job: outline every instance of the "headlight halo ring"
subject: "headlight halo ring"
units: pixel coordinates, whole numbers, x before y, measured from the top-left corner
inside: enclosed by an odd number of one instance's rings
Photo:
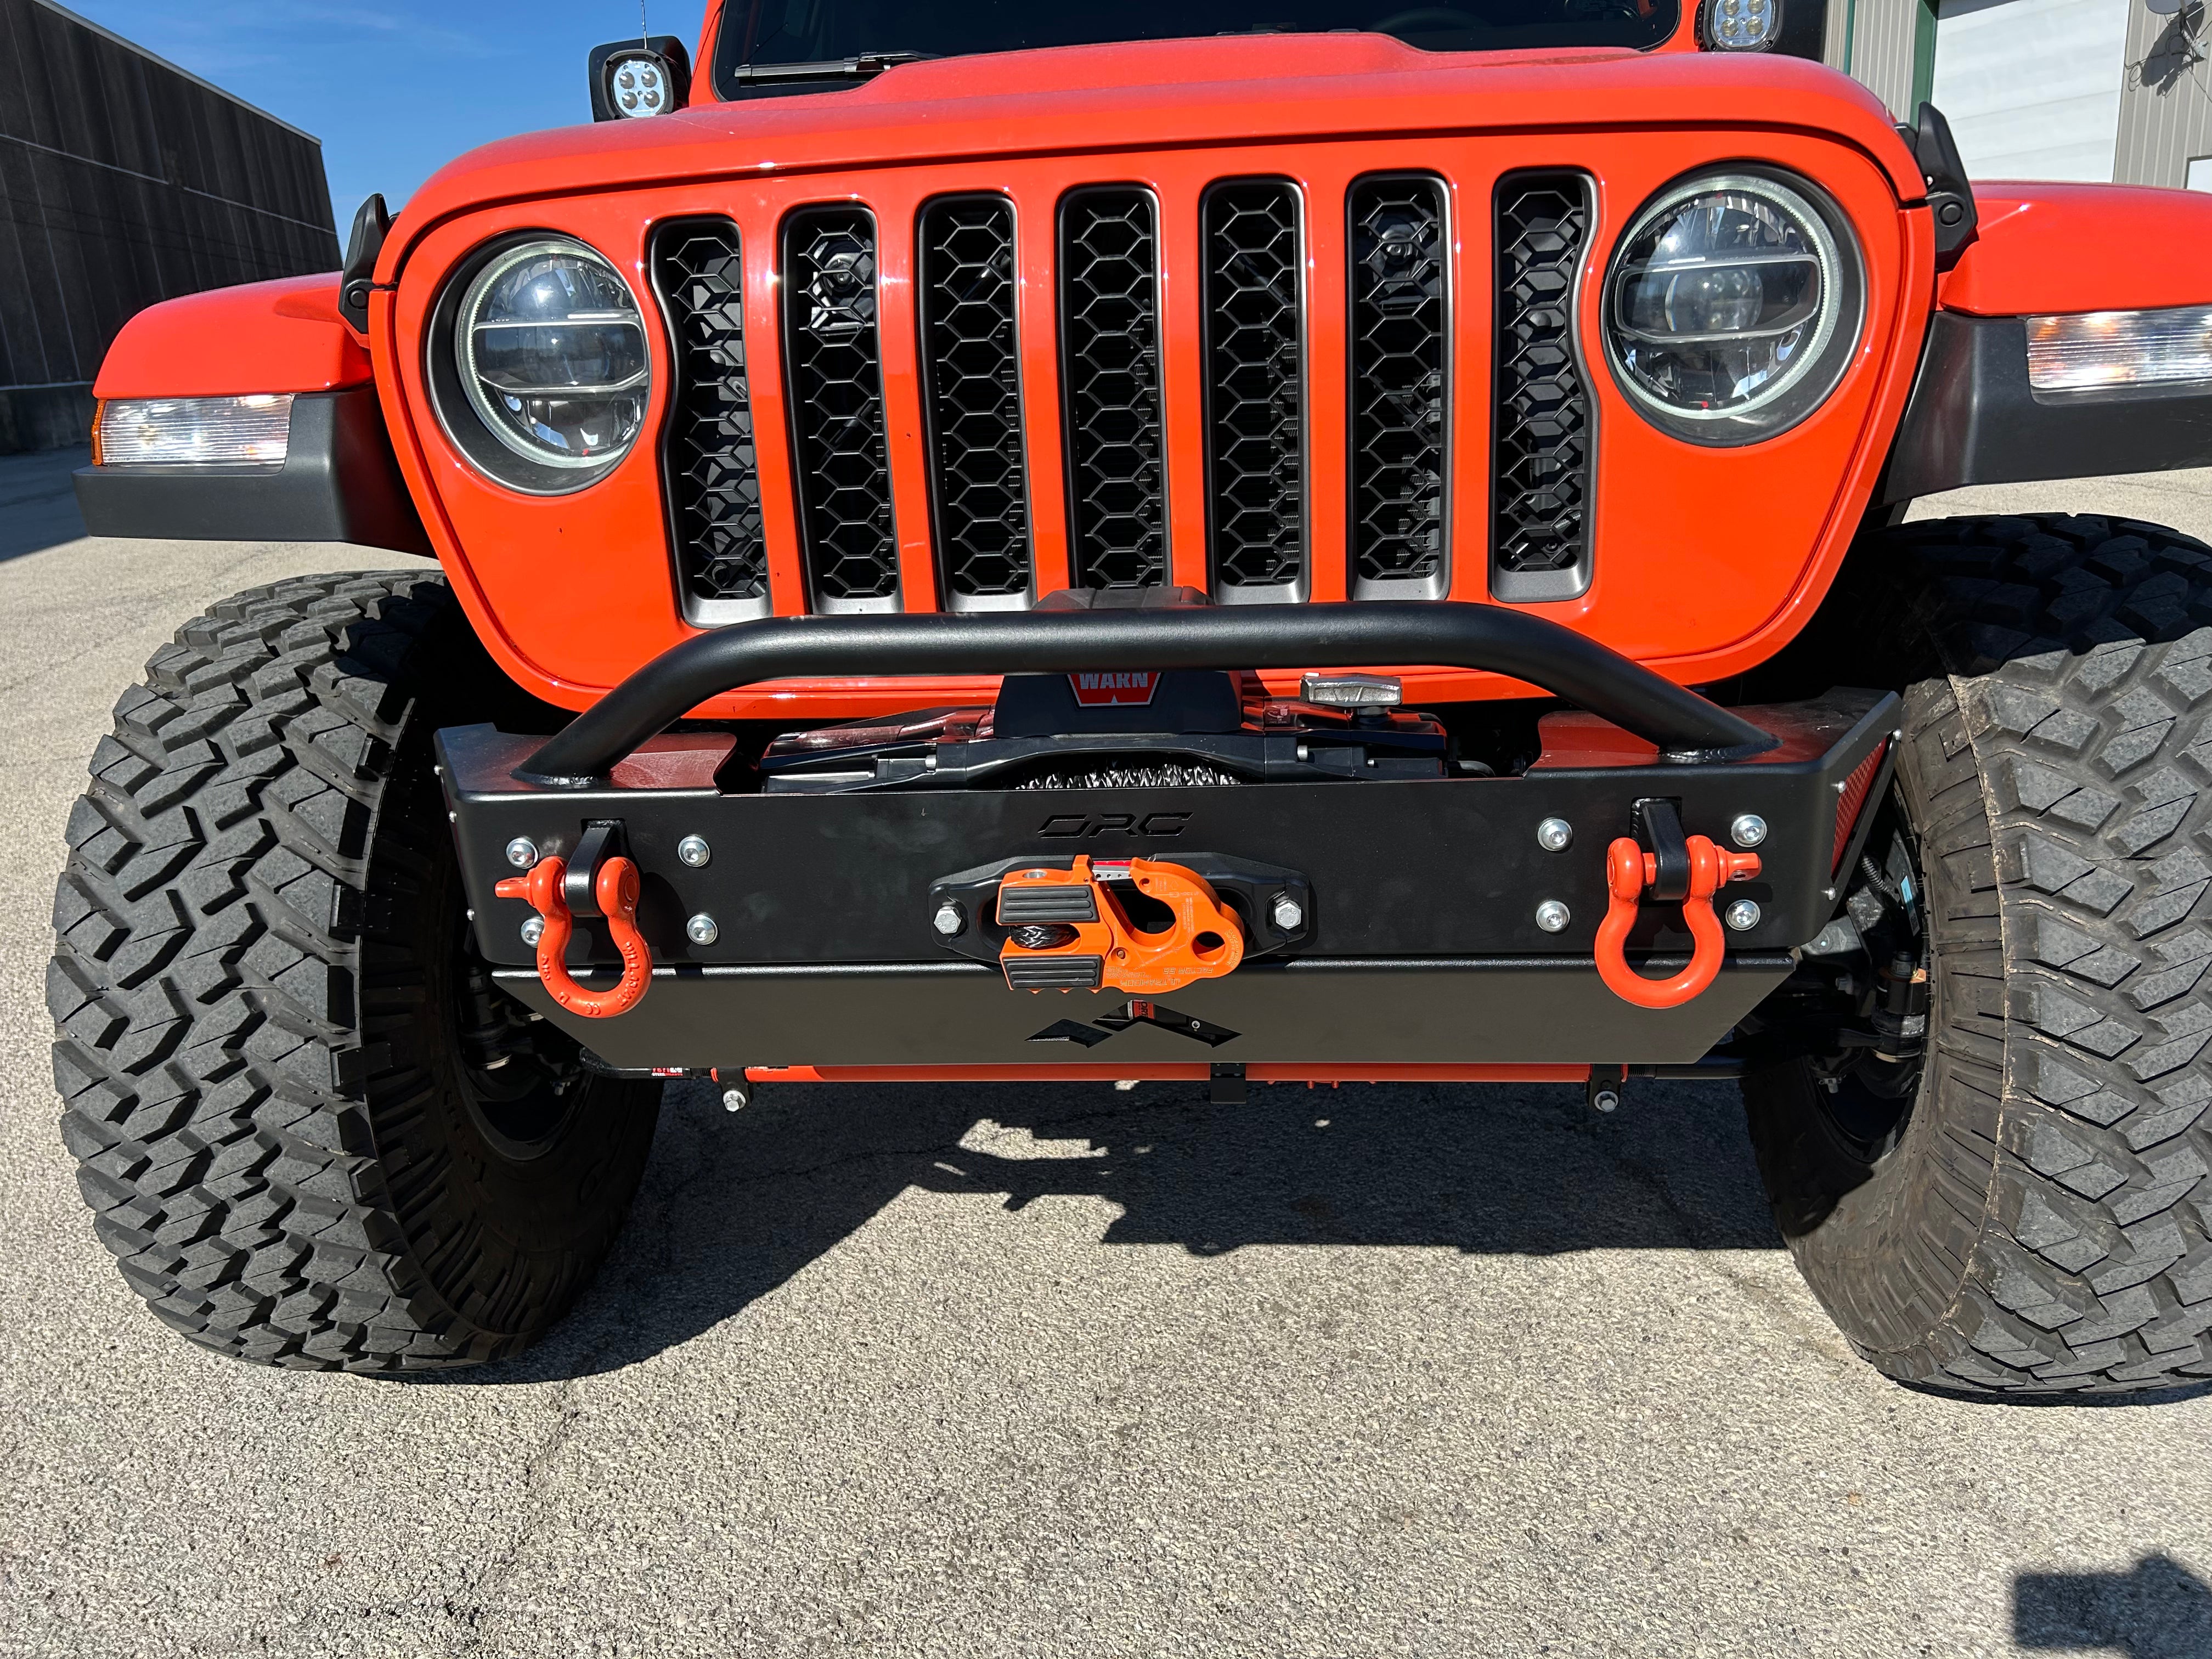
[[[647,313],[631,280],[616,260],[571,233],[544,229],[518,231],[494,238],[471,251],[445,276],[425,332],[423,367],[434,410],[445,435],[477,471],[512,490],[537,496],[565,496],[601,481],[634,453],[653,423],[653,349]],[[558,328],[574,318],[589,326],[635,328],[635,371],[613,382],[576,381],[522,388],[512,416],[497,408],[477,349],[485,303],[508,275],[540,261],[566,261],[611,284],[623,302],[619,309],[571,313],[541,321],[505,319],[491,325]],[[634,405],[616,441],[597,453],[564,453],[556,444],[528,436],[521,404],[530,399],[564,399],[573,396],[577,402],[626,400]]]
[[[1615,244],[1606,269],[1599,319],[1605,359],[1616,386],[1644,421],[1685,441],[1705,447],[1740,447],[1778,437],[1800,425],[1824,405],[1841,383],[1858,350],[1867,320],[1867,283],[1863,254],[1852,222],[1828,192],[1808,179],[1765,163],[1746,160],[1711,164],[1668,182],[1637,210]],[[1731,196],[1753,201],[1799,234],[1803,252],[1777,257],[1775,249],[1738,263],[1715,258],[1713,270],[1810,261],[1820,273],[1820,299],[1810,331],[1785,349],[1789,360],[1749,394],[1707,408],[1668,400],[1630,358],[1628,343],[1636,333],[1624,317],[1625,288],[1644,268],[1632,266],[1631,254],[1686,220],[1689,204]],[[1790,332],[1786,329],[1672,336],[1691,346],[1740,346]]]

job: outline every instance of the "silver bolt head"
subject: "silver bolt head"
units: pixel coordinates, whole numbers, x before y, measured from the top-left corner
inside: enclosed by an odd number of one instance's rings
[[[1615,1090],[1605,1089],[1596,1091],[1591,1102],[1597,1112],[1608,1114],[1616,1110],[1620,1104],[1620,1097]]]
[[[1534,917],[1537,926],[1547,933],[1556,933],[1566,929],[1571,919],[1571,914],[1567,905],[1559,900],[1546,900],[1537,906]]]
[[[518,836],[509,842],[505,848],[505,856],[511,866],[522,869],[531,868],[538,861],[539,854],[538,846],[528,837]]]
[[[1547,817],[1540,823],[1536,831],[1536,838],[1541,848],[1554,854],[1566,851],[1572,844],[1574,832],[1571,824],[1563,818]]]
[[[1285,932],[1294,932],[1302,928],[1304,920],[1303,908],[1294,897],[1286,894],[1278,896],[1273,902],[1271,915],[1276,927]]]
[[[526,945],[536,948],[544,933],[545,924],[543,917],[533,915],[521,924],[520,932],[521,939]]]
[[[732,1085],[725,1088],[722,1096],[722,1103],[726,1111],[732,1113],[741,1110],[750,1103],[750,1091],[748,1087],[742,1085]]]
[[[711,849],[708,843],[702,837],[696,836],[686,836],[678,843],[676,850],[680,861],[689,867],[698,868],[708,865],[711,858]]]
[[[690,916],[685,925],[686,937],[695,945],[704,946],[714,944],[719,937],[719,927],[714,918],[708,914],[701,913]]]
[[[1768,835],[1768,827],[1764,818],[1756,814],[1746,813],[1735,817],[1730,826],[1730,837],[1740,848],[1751,848],[1763,844]]]
[[[965,914],[957,902],[947,901],[939,907],[934,914],[933,922],[935,930],[942,936],[948,938],[956,937],[965,929]]]
[[[1728,927],[1735,931],[1746,931],[1757,926],[1761,918],[1761,908],[1758,903],[1748,899],[1740,899],[1729,903],[1724,914],[1724,920]]]

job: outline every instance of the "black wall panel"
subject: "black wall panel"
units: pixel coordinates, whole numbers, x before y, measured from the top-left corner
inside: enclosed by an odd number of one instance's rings
[[[319,142],[41,0],[0,0],[0,452],[49,447],[85,441],[93,379],[109,342],[133,313],[163,298],[236,283],[337,268],[340,257]]]

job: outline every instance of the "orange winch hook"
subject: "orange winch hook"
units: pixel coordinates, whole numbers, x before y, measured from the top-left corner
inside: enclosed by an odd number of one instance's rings
[[[613,1018],[636,1007],[652,981],[651,952],[635,923],[641,883],[636,865],[625,856],[607,857],[598,867],[592,890],[623,963],[619,983],[599,992],[579,984],[568,971],[564,957],[574,924],[562,890],[568,865],[557,855],[542,858],[525,876],[500,880],[494,890],[498,897],[526,899],[544,923],[536,947],[538,972],[549,994],[563,1011],[587,1018]]]
[[[1712,907],[1713,896],[1726,883],[1755,878],[1762,866],[1758,854],[1725,852],[1704,836],[1686,836],[1691,867],[1689,890],[1682,903],[1683,918],[1696,945],[1689,965],[1671,978],[1654,981],[1634,972],[1626,958],[1625,946],[1644,891],[1657,882],[1658,859],[1631,837],[1619,837],[1607,848],[1608,908],[1596,934],[1595,961],[1602,981],[1625,1001],[1646,1009],[1669,1009],[1686,1004],[1711,986],[1720,969],[1725,952],[1724,935]]]
[[[1043,963],[1089,969],[1091,988],[1108,988],[1152,996],[1175,992],[1200,979],[1224,976],[1241,963],[1247,946],[1243,927],[1201,874],[1179,864],[1141,858],[1108,861],[1117,879],[1107,879],[1088,855],[1077,855],[1071,869],[1036,868],[1012,872],[1001,882],[998,919],[1013,929],[1001,947],[1000,958],[1010,987],[1024,989],[1024,965]],[[1117,890],[1126,886],[1165,907],[1173,919],[1162,932],[1143,933],[1133,924]],[[1048,915],[1053,919],[1034,931],[1060,935],[1046,944],[1025,941],[1026,919]],[[1054,981],[1051,988],[1077,988],[1078,980]]]

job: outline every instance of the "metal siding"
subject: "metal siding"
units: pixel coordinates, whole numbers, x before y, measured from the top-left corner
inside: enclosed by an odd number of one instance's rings
[[[2130,0],[1943,0],[1933,100],[1948,116],[1970,177],[2109,182],[2113,176],[2120,119]]]
[[[1850,33],[1855,15],[1856,0],[1830,0],[1825,19],[1822,61],[1830,67],[1849,71],[1848,56]]]
[[[2186,185],[2190,160],[2212,155],[2212,62],[2194,61],[2182,15],[2159,16],[2137,5],[2130,14],[2115,179],[2119,182],[2177,187]],[[2199,40],[2212,37],[2212,23],[2198,22]]]
[[[1914,86],[1914,51],[1922,7],[1918,0],[1856,0],[1849,72],[1878,95],[1892,112],[1902,116],[1909,113]]]
[[[336,268],[340,258],[319,142],[40,0],[0,0],[0,452],[83,441],[91,383],[108,343],[131,313],[161,300],[210,288]]]

